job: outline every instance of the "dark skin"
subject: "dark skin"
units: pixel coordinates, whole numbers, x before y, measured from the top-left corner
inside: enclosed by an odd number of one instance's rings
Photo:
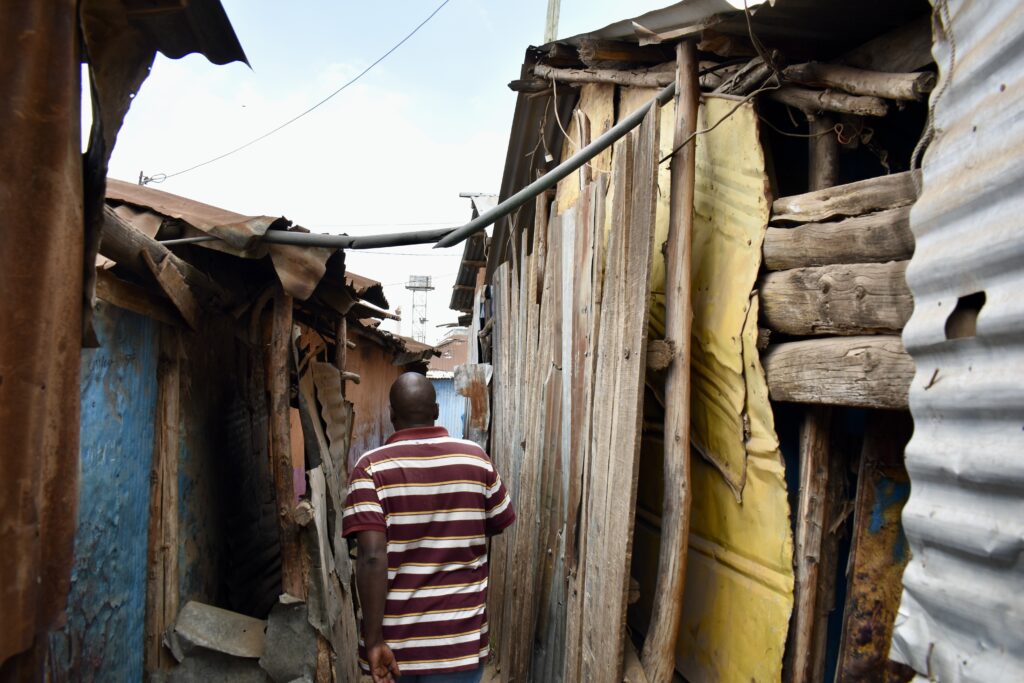
[[[374,683],[393,683],[400,673],[395,657],[383,638],[382,626],[387,590],[387,536],[381,531],[359,531],[357,535],[358,553],[356,565],[356,579],[363,619],[362,626],[368,661]],[[425,376],[417,373],[405,373],[396,380],[390,389],[391,421],[395,430],[433,426],[439,414],[439,410],[433,385]]]

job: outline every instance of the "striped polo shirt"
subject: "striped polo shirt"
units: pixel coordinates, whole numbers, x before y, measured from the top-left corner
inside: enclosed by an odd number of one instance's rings
[[[352,471],[343,519],[343,535],[349,536],[363,530],[378,530],[387,534],[388,584],[382,635],[393,652],[403,674],[420,675],[463,671],[480,667],[489,653],[486,614],[488,576],[486,536],[498,533],[516,520],[508,493],[486,453],[474,442],[452,438],[444,427],[425,427],[401,430],[392,435],[384,446],[363,454]],[[360,662],[367,672],[365,649],[360,641]]]

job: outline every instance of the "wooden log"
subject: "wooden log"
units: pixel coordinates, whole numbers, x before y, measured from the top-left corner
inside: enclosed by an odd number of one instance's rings
[[[914,250],[914,238],[909,225],[910,205],[832,222],[803,224],[792,228],[769,227],[763,245],[764,264],[767,269],[776,270],[843,263],[876,263],[909,259]]]
[[[912,72],[934,63],[931,52],[932,42],[931,17],[929,11],[921,16],[850,51],[838,59],[838,63],[860,68],[884,72]]]
[[[888,104],[882,99],[875,97],[854,95],[826,90],[815,90],[794,86],[784,86],[778,89],[765,92],[767,97],[809,113],[833,112],[878,117],[884,117],[888,112]]]
[[[539,64],[534,67],[534,75],[548,82],[552,80],[574,84],[591,83],[599,83],[641,87],[663,87],[674,81],[672,72],[645,70],[623,70],[590,68],[584,69],[561,69]]]
[[[714,92],[718,93],[742,96],[746,95],[764,85],[772,72],[771,66],[758,56],[739,69],[735,74],[718,86]],[[773,63],[780,59],[780,53],[776,50],[772,50],[769,56]]]
[[[771,346],[763,358],[770,394],[772,400],[798,403],[903,409],[907,408],[909,387],[914,375],[914,364],[898,336],[881,335],[854,337],[834,337],[782,343]]]
[[[905,280],[907,260],[882,264],[844,264],[794,269],[769,273],[762,279],[759,289],[760,307],[764,321],[770,330],[796,336],[821,335],[852,335],[882,333],[896,333],[903,329],[913,310],[913,298]]]
[[[794,543],[795,584],[793,613],[788,649],[790,682],[795,683],[811,683],[822,679],[815,676],[813,651],[821,562],[823,534],[827,524],[829,473],[829,444],[833,409],[823,406],[814,406],[808,412],[801,427],[800,444],[800,474],[799,497]]]
[[[336,342],[335,349],[334,364],[340,373],[344,373],[346,369],[347,365],[348,338],[347,337],[347,320],[345,316],[341,316],[336,329]],[[341,387],[342,397],[345,397],[345,384],[342,380]]]
[[[788,66],[784,71],[784,75],[792,81],[810,86],[832,88],[837,88],[851,94],[876,97],[900,101],[920,101],[935,88],[936,74],[929,72],[889,73],[860,69],[854,67],[816,62]]]
[[[882,176],[792,196],[775,199],[772,208],[772,222],[788,221],[799,222],[821,221],[836,216],[857,216],[873,211],[905,206],[913,203],[917,196],[912,173],[920,173],[916,171]]]
[[[270,454],[279,524],[282,562],[282,592],[305,600],[305,592],[299,532],[292,513],[295,504],[290,433],[290,379],[289,360],[291,352],[292,314],[292,298],[277,288],[273,297],[269,325],[265,335],[269,341],[265,358],[268,396],[268,421],[270,441]]]
[[[692,40],[677,44],[677,92],[673,139],[673,149],[678,149],[671,165],[669,230],[666,247],[665,318],[666,341],[675,352],[668,367],[665,386],[664,487],[661,538],[652,616],[642,654],[643,671],[650,683],[668,683],[673,680],[676,648],[683,605],[692,494],[690,472],[690,371],[692,306],[691,297],[691,252],[695,174],[696,145],[691,139],[696,128],[699,99],[696,50]]]
[[[642,46],[631,42],[596,39],[583,39],[578,46],[578,57],[587,67],[601,67],[638,64],[643,65],[650,65],[662,63],[673,58],[671,48],[659,45]]]
[[[647,360],[647,369],[655,371],[665,370],[672,362],[675,355],[675,346],[674,341],[667,339],[652,339],[648,341]]]
[[[169,301],[150,290],[118,278],[108,270],[101,268],[96,268],[96,296],[116,306],[173,326],[181,326],[184,322],[179,312]]]
[[[149,251],[142,251],[142,257],[147,267],[159,285],[192,330],[196,331],[200,329],[202,322],[202,307],[181,273],[172,265],[169,256],[165,256],[162,262],[156,263]]]
[[[807,114],[809,133],[812,137],[808,138],[809,160],[809,179],[808,186],[811,191],[819,190],[834,186],[838,180],[839,172],[839,148],[838,139],[833,131],[835,123],[831,116],[820,114]]]
[[[178,560],[179,539],[178,530],[178,485],[179,425],[181,385],[181,357],[179,331],[170,327],[161,326],[159,341],[159,359],[157,369],[157,410],[155,426],[153,456],[151,465],[144,640],[145,671],[150,675],[169,668],[175,663],[162,643],[164,634],[177,618],[179,601]]]

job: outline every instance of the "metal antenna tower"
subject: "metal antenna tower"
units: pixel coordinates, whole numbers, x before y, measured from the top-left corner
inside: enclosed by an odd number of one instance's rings
[[[411,336],[419,342],[426,343],[427,303],[427,292],[435,289],[432,285],[431,276],[419,275],[411,275],[405,289],[412,291],[412,305],[411,309],[412,321],[412,329]]]

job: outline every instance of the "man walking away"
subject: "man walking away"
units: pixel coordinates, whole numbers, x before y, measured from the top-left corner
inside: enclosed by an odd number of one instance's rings
[[[487,454],[473,442],[450,437],[445,428],[433,426],[439,412],[432,383],[421,374],[404,373],[390,389],[391,421],[396,431],[382,447],[365,453],[353,468],[343,521],[343,535],[357,537],[356,577],[362,615],[360,653],[361,666],[379,683],[397,680],[424,683],[478,683],[489,650],[486,611],[488,575],[486,538],[499,533],[516,520],[509,496]]]

